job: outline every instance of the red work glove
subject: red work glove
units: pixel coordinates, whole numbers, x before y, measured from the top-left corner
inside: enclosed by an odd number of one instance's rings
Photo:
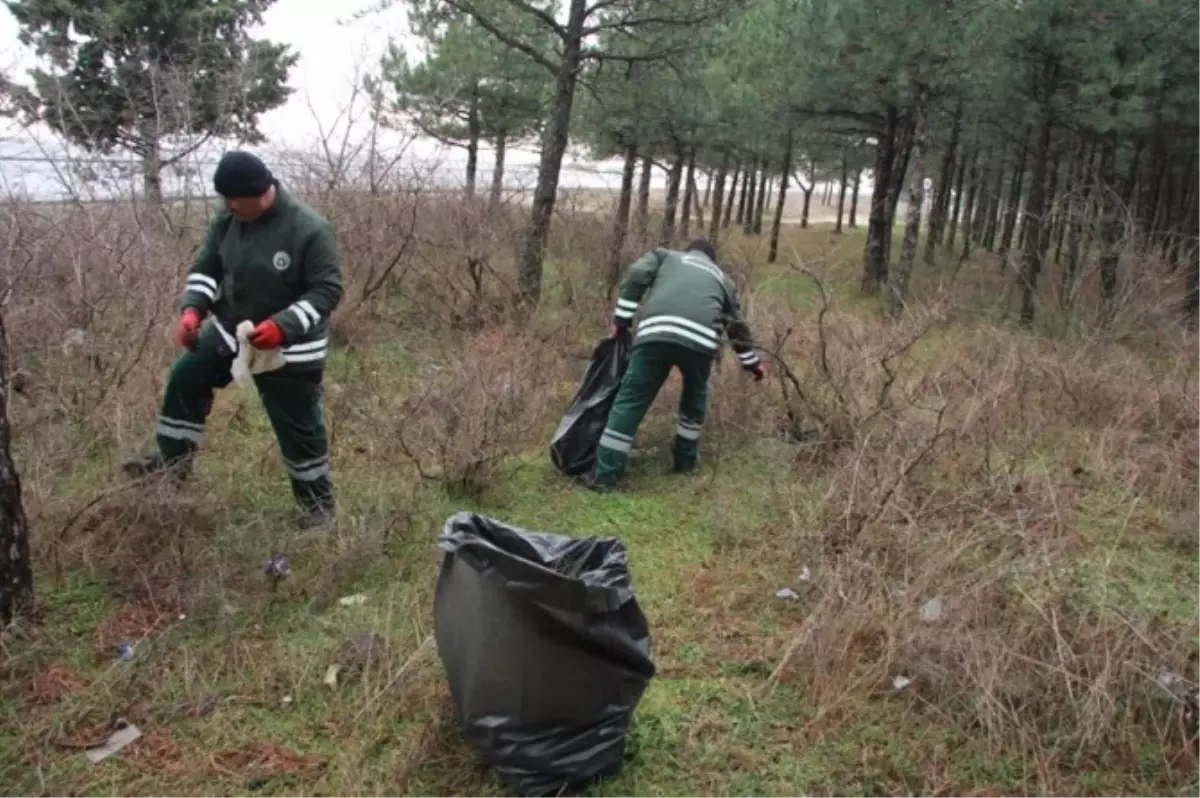
[[[250,344],[258,349],[273,349],[281,347],[284,342],[284,333],[275,321],[268,319],[258,324],[247,337]]]
[[[203,318],[200,312],[196,308],[189,307],[184,309],[177,323],[175,334],[176,340],[180,346],[194,352],[197,345],[199,329]]]
[[[618,338],[622,329],[618,324],[612,324],[610,332],[610,338],[614,339]]]
[[[762,380],[766,373],[767,368],[766,363],[760,360],[757,364],[750,369],[751,372],[754,376],[756,382]]]

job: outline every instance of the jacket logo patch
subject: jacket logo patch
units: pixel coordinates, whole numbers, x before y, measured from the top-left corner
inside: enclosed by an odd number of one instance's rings
[[[277,251],[272,258],[272,263],[275,269],[281,272],[287,270],[291,264],[290,256],[285,251]]]

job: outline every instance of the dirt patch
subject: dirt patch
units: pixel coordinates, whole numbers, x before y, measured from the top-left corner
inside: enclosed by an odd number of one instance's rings
[[[178,621],[181,614],[181,605],[176,601],[169,599],[158,599],[150,595],[144,595],[128,601],[111,617],[100,624],[97,628],[94,641],[94,651],[97,662],[119,656],[119,648],[123,642],[134,646],[153,633],[162,632]]]
[[[153,728],[143,732],[143,736],[127,748],[127,760],[158,772],[178,772],[186,767],[185,753],[168,728]]]
[[[36,673],[30,681],[26,699],[28,703],[34,706],[49,706],[57,703],[68,694],[86,688],[86,683],[82,677],[63,665],[51,661]]]
[[[210,760],[211,769],[218,775],[257,779],[289,774],[316,775],[324,770],[326,762],[316,757],[304,755],[275,743],[258,741],[236,749],[227,749],[214,753]]]
[[[41,527],[47,530],[34,553],[56,570],[78,567],[111,575],[127,588],[153,591],[158,594],[182,594],[190,579],[205,570],[205,549],[216,528],[212,520],[191,501],[163,484],[151,483],[135,488],[137,495],[114,495],[80,507],[66,508],[41,520]]]

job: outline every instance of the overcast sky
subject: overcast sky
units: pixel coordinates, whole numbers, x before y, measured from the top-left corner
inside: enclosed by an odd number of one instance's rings
[[[269,138],[281,142],[315,135],[318,129],[308,104],[310,100],[320,117],[331,120],[345,101],[356,64],[372,69],[384,50],[389,34],[402,39],[407,35],[403,10],[399,7],[356,22],[350,20],[355,12],[369,7],[370,3],[359,0],[280,0],[266,12],[260,36],[289,44],[301,57],[292,72],[290,83],[297,90],[288,103],[263,117],[262,128]],[[0,65],[15,77],[22,77],[36,62],[31,53],[19,44],[17,23],[6,10],[0,13]]]
[[[266,12],[260,36],[288,44],[301,56],[288,81],[295,90],[286,104],[262,116],[260,128],[268,139],[264,154],[277,148],[312,151],[322,136],[340,139],[347,123],[344,112],[350,95],[356,70],[374,71],[390,37],[411,42],[402,5],[355,22],[354,14],[371,6],[370,0],[280,0]],[[51,165],[28,161],[57,146],[44,130],[32,138],[9,126],[2,134],[7,141],[0,148],[0,171],[10,190],[19,186],[36,194],[58,193],[43,183],[61,184]],[[0,12],[0,70],[21,81],[37,60],[17,41],[18,26],[7,10]],[[596,164],[568,157],[562,185],[619,186],[619,163]],[[441,171],[457,176],[466,160],[462,148],[447,148],[427,139],[411,145],[407,151],[410,157],[444,165]],[[536,148],[508,151],[510,184],[527,186],[535,179]],[[486,185],[492,164],[489,153],[483,152],[480,158],[480,182]],[[361,116],[351,135],[366,135],[365,120]],[[200,166],[216,157],[215,153],[204,156]],[[391,140],[398,143],[401,137],[395,134]]]

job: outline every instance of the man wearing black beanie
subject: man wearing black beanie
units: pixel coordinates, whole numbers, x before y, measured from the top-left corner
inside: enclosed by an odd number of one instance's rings
[[[224,211],[216,214],[188,273],[175,338],[185,350],[170,369],[156,430],[157,453],[126,464],[125,472],[134,478],[165,471],[185,480],[202,437],[215,392],[233,380],[233,366],[243,345],[262,352],[270,370],[252,370],[253,380],[271,422],[294,495],[305,511],[307,523],[324,523],[335,511],[327,433],[323,422],[322,391],[324,364],[329,345],[328,320],[343,296],[341,253],[336,233],[322,215],[282,188],[261,159],[244,151],[225,152],[213,176],[214,188],[224,201]]]
[[[621,285],[612,320],[612,338],[631,327],[635,313],[641,312],[628,365],[598,444],[595,470],[583,478],[584,485],[597,491],[613,490],[625,470],[637,429],[672,368],[679,369],[683,381],[673,453],[675,472],[693,471],[698,461],[700,435],[707,412],[707,385],[723,331],[727,333],[741,366],[761,381],[766,367],[756,354],[750,328],[742,317],[737,291],[732,279],[718,265],[714,248],[706,239],[698,238],[683,251],[657,249],[644,255],[631,265]]]

